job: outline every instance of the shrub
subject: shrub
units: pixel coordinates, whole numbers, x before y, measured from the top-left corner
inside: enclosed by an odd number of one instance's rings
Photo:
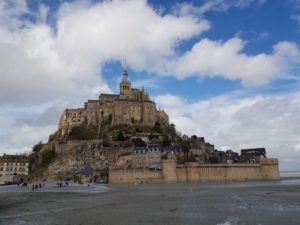
[[[125,141],[125,138],[122,132],[120,130],[117,136],[116,141]]]
[[[56,157],[56,155],[55,150],[49,149],[47,149],[42,152],[42,157],[41,166],[46,166],[52,162]]]
[[[88,128],[85,126],[81,125],[79,126],[73,127],[73,128],[69,134],[68,137],[68,139],[73,140],[91,140],[96,138],[97,132],[97,128]]]
[[[161,125],[154,125],[156,126],[152,127],[152,131],[157,133],[161,133],[162,131],[161,127],[159,126]]]
[[[29,155],[29,169],[32,170],[34,166],[33,165],[37,162],[38,158],[38,154],[37,153],[33,153]]]
[[[42,142],[40,141],[38,144],[34,145],[32,151],[35,152],[39,152],[42,148],[44,146]]]

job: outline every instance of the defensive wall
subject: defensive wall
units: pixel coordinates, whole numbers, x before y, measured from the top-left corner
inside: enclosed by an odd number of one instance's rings
[[[162,163],[162,170],[158,171],[152,171],[146,168],[138,168],[116,169],[110,169],[109,174],[109,183],[133,183],[156,182],[179,182],[202,181],[235,181],[258,180],[279,180],[280,177],[277,159],[262,159],[260,163],[252,164],[241,163],[231,164],[211,164],[189,163],[182,165],[176,165],[175,160],[164,160]]]

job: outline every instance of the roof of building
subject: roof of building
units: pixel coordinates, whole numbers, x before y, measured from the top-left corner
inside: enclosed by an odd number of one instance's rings
[[[92,175],[94,171],[94,168],[90,167],[85,167],[81,169],[80,172],[82,175],[87,175],[85,176]]]
[[[241,154],[266,154],[266,152],[265,148],[251,148],[247,149],[241,149]]]
[[[0,155],[0,162],[25,162],[25,163],[29,161],[27,156],[21,155],[7,155],[5,154],[1,157]]]
[[[100,101],[98,100],[88,100],[89,104],[91,102],[95,103],[98,103]]]
[[[179,147],[172,147],[170,146],[162,147],[158,145],[148,145],[148,147],[135,147],[134,149],[134,153],[139,153],[156,152],[182,152],[182,149]]]
[[[119,95],[117,94],[100,94],[100,98],[101,96],[108,97],[119,97]]]
[[[140,101],[132,99],[117,99],[114,101],[127,102],[142,102],[146,103],[144,102],[148,103],[155,104],[153,101],[149,100],[144,100]]]

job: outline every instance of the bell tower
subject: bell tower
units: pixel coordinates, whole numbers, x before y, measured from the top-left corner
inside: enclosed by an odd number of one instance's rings
[[[131,84],[129,80],[128,79],[128,73],[127,71],[126,58],[124,63],[123,70],[123,76],[122,80],[120,84],[120,98],[127,99],[131,99],[132,95],[131,90]]]

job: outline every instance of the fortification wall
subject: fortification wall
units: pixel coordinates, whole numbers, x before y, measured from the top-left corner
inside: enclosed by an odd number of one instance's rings
[[[278,159],[274,159],[276,158],[272,159],[261,159],[260,163],[261,165],[261,171],[263,179],[272,180],[276,180],[280,179],[280,174],[278,164],[279,164]]]
[[[114,169],[110,170],[109,177],[109,181],[112,183],[128,183],[152,181],[179,182],[202,181],[235,181],[258,180],[279,180],[280,178],[277,159],[264,159],[261,163],[253,164],[207,164],[191,163],[183,165],[176,165],[175,160],[164,160],[162,163],[162,171],[150,171],[146,169],[124,169],[126,170]]]
[[[132,168],[128,169],[113,169],[109,171],[109,183],[119,184],[124,183],[137,183],[156,182],[163,181],[162,172],[160,171],[151,171],[147,169],[141,168]]]
[[[208,165],[186,166],[176,167],[177,182],[178,181],[227,181],[225,180],[231,181],[254,180],[258,180],[262,178],[261,168],[259,164],[240,164],[236,165],[234,164],[230,165],[226,164]]]

